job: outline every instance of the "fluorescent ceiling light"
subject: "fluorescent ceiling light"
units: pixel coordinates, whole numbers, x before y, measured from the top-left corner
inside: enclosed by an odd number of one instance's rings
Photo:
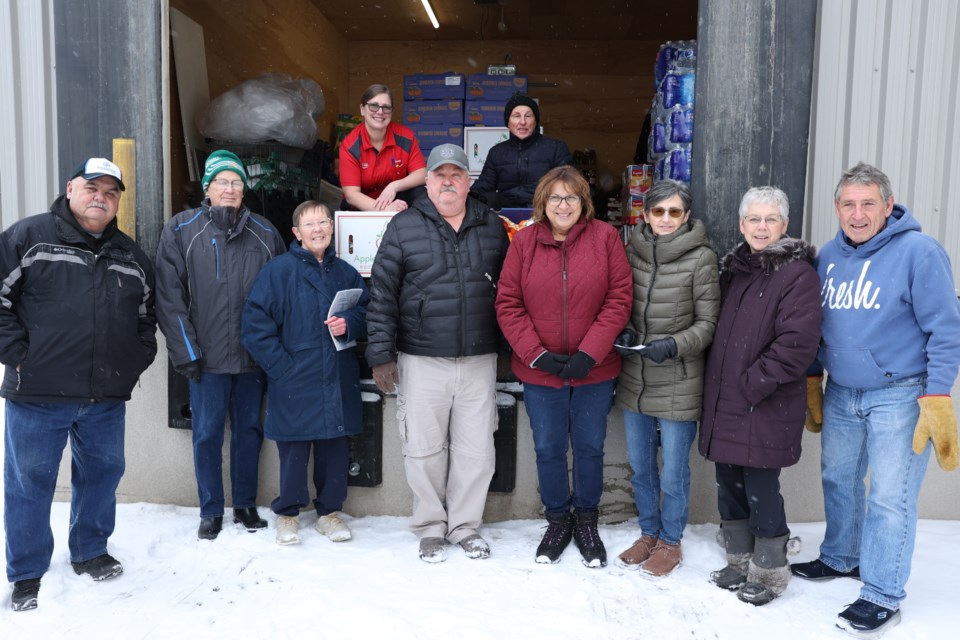
[[[424,8],[432,24],[435,29],[439,29],[439,23],[431,5],[429,0],[421,0]]]

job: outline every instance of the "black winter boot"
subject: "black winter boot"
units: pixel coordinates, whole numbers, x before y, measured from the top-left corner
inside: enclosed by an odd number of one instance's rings
[[[578,510],[575,514],[576,518],[573,534],[574,540],[582,556],[582,561],[585,566],[592,568],[604,567],[607,563],[607,556],[605,547],[599,535],[598,526],[598,511],[582,511]]]
[[[559,562],[561,554],[569,544],[573,535],[574,517],[569,511],[561,513],[545,513],[548,524],[547,529],[536,551],[536,562],[543,564],[553,564]]]
[[[747,580],[748,565],[753,555],[754,547],[754,537],[749,528],[749,519],[742,520],[723,521],[720,531],[727,558],[727,566],[719,570],[711,572],[710,577],[711,582],[723,589],[737,591]]]
[[[750,603],[758,606],[766,604],[783,593],[791,577],[791,570],[786,558],[789,534],[772,538],[756,538],[754,548],[754,554],[748,565],[747,581],[738,593],[738,597],[741,601]]]

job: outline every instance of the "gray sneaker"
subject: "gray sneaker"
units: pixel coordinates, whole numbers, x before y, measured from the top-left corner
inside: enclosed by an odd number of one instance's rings
[[[464,550],[466,556],[471,559],[484,559],[490,557],[490,545],[478,534],[473,534],[464,539],[459,542],[460,547]]]
[[[446,557],[445,550],[445,539],[438,537],[428,537],[420,539],[419,548],[419,555],[421,560],[428,563],[439,563],[445,561]]]

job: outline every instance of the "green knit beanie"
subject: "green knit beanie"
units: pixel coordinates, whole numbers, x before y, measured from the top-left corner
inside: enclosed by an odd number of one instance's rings
[[[247,180],[247,175],[243,164],[239,158],[232,152],[225,150],[216,150],[210,154],[206,160],[204,173],[201,182],[203,190],[206,191],[214,178],[217,174],[223,171],[232,171],[238,174],[243,182],[246,189],[248,187]]]

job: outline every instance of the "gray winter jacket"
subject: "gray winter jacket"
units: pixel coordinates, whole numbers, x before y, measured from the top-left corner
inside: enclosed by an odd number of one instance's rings
[[[616,394],[616,403],[621,408],[660,418],[681,421],[697,420],[701,412],[705,352],[713,337],[720,306],[717,257],[709,245],[704,226],[700,220],[691,220],[669,235],[655,237],[648,225],[638,228],[630,239],[626,254],[633,273],[634,297],[630,326],[637,332],[641,343],[672,336],[677,343],[678,355],[659,364],[638,355],[625,358]]]
[[[234,374],[255,371],[260,368],[240,344],[241,315],[246,298],[259,271],[267,261],[285,251],[284,243],[275,227],[263,217],[242,206],[234,222],[233,207],[212,207],[206,199],[200,208],[182,212],[173,217],[163,228],[157,254],[157,321],[166,339],[169,357],[175,367],[198,359],[203,372]]]

